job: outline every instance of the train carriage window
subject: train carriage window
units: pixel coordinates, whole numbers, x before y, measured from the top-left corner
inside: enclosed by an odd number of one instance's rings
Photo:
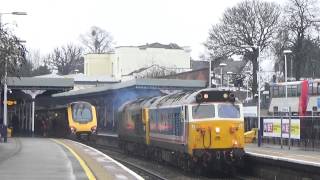
[[[309,85],[308,91],[309,95],[312,95],[313,85],[312,83],[307,84]]]
[[[201,119],[214,118],[215,116],[215,110],[214,105],[196,105],[192,107],[192,118],[195,119]]]
[[[292,86],[288,86],[288,97],[296,97],[297,95],[297,86],[295,85],[290,85]]]
[[[91,106],[87,104],[72,104],[72,114],[74,121],[76,121],[82,123],[91,121],[92,119]]]
[[[238,105],[230,104],[219,104],[218,107],[218,116],[221,118],[240,118],[240,107]]]
[[[320,83],[317,83],[317,95],[320,95]]]
[[[274,86],[273,89],[273,97],[279,97],[279,87],[278,86]]]
[[[285,87],[283,86],[279,86],[279,97],[284,97],[285,95]]]
[[[317,84],[315,83],[313,83],[313,87],[312,90],[313,90],[312,94],[315,95],[317,94]]]

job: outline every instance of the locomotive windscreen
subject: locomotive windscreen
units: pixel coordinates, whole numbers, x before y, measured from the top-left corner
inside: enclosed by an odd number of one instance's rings
[[[85,123],[91,121],[92,119],[92,115],[91,106],[89,104],[85,103],[76,103],[71,105],[72,109],[72,112],[73,120],[81,123]]]
[[[196,95],[196,101],[197,103],[208,102],[233,102],[235,101],[235,97],[234,94],[229,91],[202,91]]]

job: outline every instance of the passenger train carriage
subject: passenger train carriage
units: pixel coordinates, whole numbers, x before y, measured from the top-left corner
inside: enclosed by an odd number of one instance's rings
[[[119,110],[119,138],[121,142],[120,147],[126,151],[140,153],[157,159],[161,161],[166,161],[179,166],[183,168],[190,169],[197,167],[214,167],[221,170],[226,165],[234,165],[240,163],[244,154],[244,130],[242,108],[242,104],[236,100],[233,94],[228,91],[221,91],[214,89],[206,89],[194,92],[182,92],[164,96],[149,98],[144,98],[132,101],[122,106]]]
[[[301,116],[310,115],[314,112],[318,113],[318,104],[320,92],[320,82],[319,78],[314,80],[308,80],[296,81],[284,83],[274,83],[270,84],[270,103],[268,111],[276,115],[280,112],[284,111],[285,112],[289,112],[288,108],[291,107],[291,111],[293,114]],[[287,86],[287,91],[285,90]],[[286,96],[287,93],[287,98]]]

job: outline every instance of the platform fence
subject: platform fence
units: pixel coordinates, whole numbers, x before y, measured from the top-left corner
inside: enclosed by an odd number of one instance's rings
[[[278,145],[284,148],[289,147],[302,149],[308,151],[320,151],[320,116],[269,116],[265,116],[260,118],[260,128],[262,139],[262,144]],[[246,117],[244,122],[245,130],[246,131],[252,130],[254,128],[258,128],[258,121],[256,117]],[[289,129],[291,130],[289,134]]]

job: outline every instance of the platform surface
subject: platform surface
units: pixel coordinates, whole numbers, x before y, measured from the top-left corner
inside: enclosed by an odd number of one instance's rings
[[[9,138],[7,143],[0,143],[0,180],[37,180],[52,179],[66,180],[99,179],[142,179],[141,177],[106,155],[95,149],[70,140],[60,139],[38,138]]]
[[[300,164],[315,166],[320,168],[320,152],[318,151],[308,151],[304,150],[301,148],[294,147],[290,147],[290,151],[288,147],[289,146],[285,146],[284,145],[282,149],[280,145],[275,145],[263,144],[259,147],[255,144],[246,144],[245,151],[247,155],[270,159],[283,161]]]

